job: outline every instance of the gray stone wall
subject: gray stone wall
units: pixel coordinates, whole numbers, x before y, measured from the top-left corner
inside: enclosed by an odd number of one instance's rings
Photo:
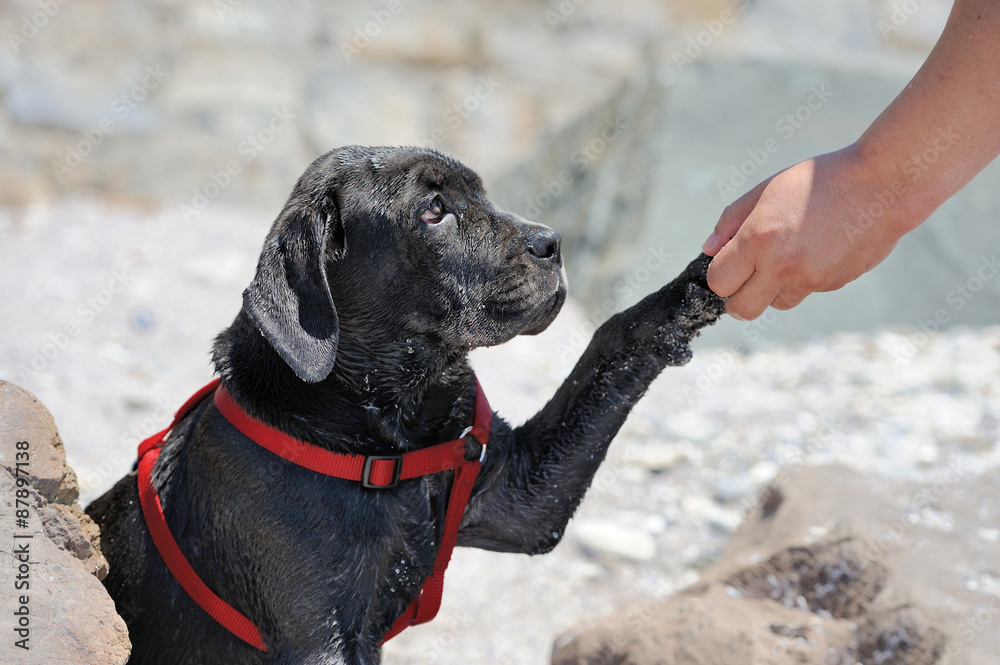
[[[85,190],[127,201],[166,201],[175,206],[221,202],[277,210],[301,171],[318,155],[344,144],[421,144],[452,152],[490,172],[532,154],[541,135],[609,95],[620,80],[641,64],[645,45],[671,24],[664,5],[654,0],[629,0],[625,3],[524,1],[469,3],[452,0],[377,0],[365,2],[234,0],[111,2],[88,0],[2,0],[0,10],[0,204],[21,203]]]

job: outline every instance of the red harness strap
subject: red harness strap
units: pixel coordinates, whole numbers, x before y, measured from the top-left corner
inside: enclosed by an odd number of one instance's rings
[[[298,465],[321,474],[362,483],[364,487],[382,489],[393,487],[400,481],[454,469],[455,474],[446,509],[442,539],[433,570],[416,597],[383,637],[382,644],[409,626],[426,622],[434,618],[440,606],[445,571],[457,540],[458,529],[484,456],[492,425],[492,412],[477,379],[477,393],[471,426],[457,439],[420,450],[396,456],[364,456],[335,453],[294,438],[251,417],[242,411],[215,379],[192,396],[179,410],[170,426],[139,445],[138,482],[141,508],[152,539],[168,569],[188,595],[222,626],[247,643],[267,652],[258,628],[246,617],[211,591],[189,564],[169,529],[151,475],[166,435],[189,411],[214,391],[214,403],[222,415],[243,434],[271,452]],[[482,454],[478,460],[468,461],[465,457],[465,436],[472,433],[482,445]]]

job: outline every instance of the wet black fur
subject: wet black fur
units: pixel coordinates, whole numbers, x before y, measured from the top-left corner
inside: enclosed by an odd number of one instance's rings
[[[348,147],[323,155],[301,177],[266,240],[255,279],[244,294],[244,309],[214,343],[214,361],[224,384],[247,413],[297,437],[335,451],[390,455],[456,438],[470,420],[475,383],[465,356],[470,349],[541,331],[552,321],[566,295],[556,232],[497,209],[487,200],[478,175],[453,159],[426,149]],[[434,563],[450,472],[407,481],[392,489],[370,490],[352,482],[319,475],[282,460],[242,437],[206,399],[170,435],[153,475],[169,525],[182,550],[208,586],[257,624],[270,651],[265,655],[235,638],[195,605],[169,574],[150,540],[140,511],[135,475],[128,475],[86,509],[99,525],[110,571],[105,583],[130,629],[133,665],[379,663],[381,637],[418,590]],[[459,545],[511,552],[544,553],[555,547],[627,414],[662,369],[689,360],[688,341],[723,312],[722,303],[704,282],[709,257],[699,257],[672,283],[602,325],[570,376],[544,408],[517,429],[496,416],[486,458],[459,534]],[[436,198],[451,215],[435,226],[420,218]]]

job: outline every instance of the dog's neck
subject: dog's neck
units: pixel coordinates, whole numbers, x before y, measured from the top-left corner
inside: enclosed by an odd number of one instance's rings
[[[474,400],[472,373],[463,351],[447,349],[437,340],[414,336],[395,341],[353,338],[349,326],[342,327],[336,361],[329,377],[313,385],[300,380],[257,329],[247,315],[242,311],[231,326],[217,337],[212,353],[218,374],[239,405],[252,416],[295,437],[337,451],[358,454],[393,454],[445,441],[458,435],[468,422]]]

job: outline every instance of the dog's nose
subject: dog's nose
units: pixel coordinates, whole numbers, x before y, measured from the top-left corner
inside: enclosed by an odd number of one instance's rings
[[[530,254],[539,259],[557,262],[561,259],[561,235],[557,232],[546,227],[542,227],[532,232],[528,239],[527,249]]]

